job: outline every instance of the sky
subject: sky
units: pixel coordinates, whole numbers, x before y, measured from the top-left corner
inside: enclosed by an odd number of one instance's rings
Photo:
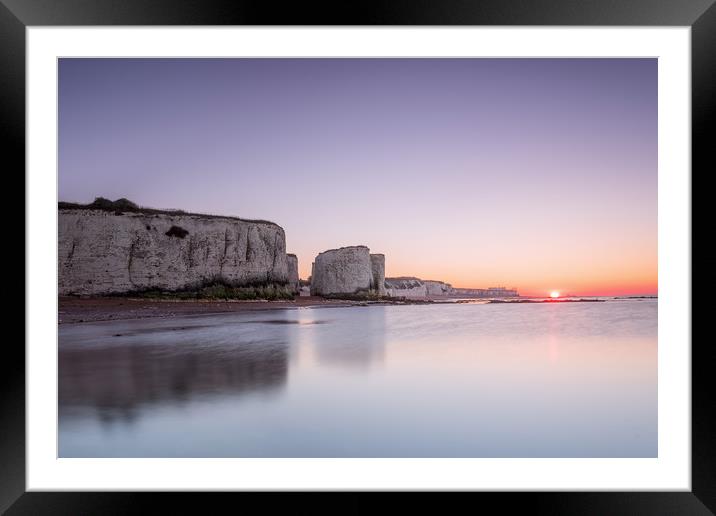
[[[59,200],[86,203],[99,196],[114,199],[125,197],[143,206],[271,220],[285,228],[288,252],[297,253],[301,278],[308,277],[314,256],[327,249],[361,244],[386,255],[386,275],[442,280],[460,288],[515,287],[524,295],[621,295],[657,293],[657,59],[309,59],[62,59],[59,64]]]

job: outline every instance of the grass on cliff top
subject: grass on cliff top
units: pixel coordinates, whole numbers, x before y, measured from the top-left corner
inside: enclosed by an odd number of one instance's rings
[[[379,295],[376,291],[361,291],[351,294],[325,294],[321,296],[327,299],[345,300],[354,301],[382,301],[394,299],[387,296],[383,296]]]
[[[101,197],[97,197],[92,203],[87,204],[83,204],[60,201],[58,204],[58,210],[98,210],[112,212],[119,215],[125,213],[135,213],[145,215],[193,216],[214,219],[226,219],[252,223],[268,224],[278,226],[275,222],[259,219],[246,219],[232,216],[185,212],[184,210],[174,209],[159,209],[142,207],[127,199],[121,198],[114,201]]]
[[[354,294],[332,294],[320,296],[326,299],[329,299],[345,301],[362,302],[369,303],[367,302],[382,303],[396,305],[403,305],[407,304],[414,305],[435,304],[433,300],[423,299],[408,298],[404,296],[382,296],[374,292],[359,292]]]
[[[220,283],[214,283],[191,290],[169,291],[154,289],[128,293],[122,297],[137,297],[146,299],[169,300],[266,300],[270,301],[277,300],[294,300],[294,295],[288,286],[271,284],[259,286],[233,286]]]

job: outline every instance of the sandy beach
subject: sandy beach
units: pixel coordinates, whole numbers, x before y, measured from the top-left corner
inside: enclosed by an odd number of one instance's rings
[[[297,297],[293,300],[261,301],[230,301],[174,300],[161,300],[134,298],[108,297],[67,297],[59,296],[58,301],[58,324],[65,324],[115,320],[139,319],[157,317],[166,317],[261,310],[290,309],[317,306],[350,306],[366,304],[364,302],[327,299],[313,296]]]

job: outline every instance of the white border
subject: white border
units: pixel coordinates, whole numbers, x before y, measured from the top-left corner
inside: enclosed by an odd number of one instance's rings
[[[598,490],[690,490],[690,28],[579,28],[525,27],[395,28],[238,28],[234,27],[170,28],[61,28],[31,27],[27,31],[27,278],[27,490],[140,490],[333,489]],[[50,285],[56,285],[56,150],[56,61],[59,56],[352,56],[659,57],[659,240],[658,459],[57,459],[56,336],[57,300]]]

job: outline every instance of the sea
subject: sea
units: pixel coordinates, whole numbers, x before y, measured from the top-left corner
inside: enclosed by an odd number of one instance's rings
[[[499,458],[574,457],[657,457],[657,298],[599,298],[598,302],[513,303],[468,302],[300,308],[59,325],[58,361],[58,455],[62,457],[491,457]]]

